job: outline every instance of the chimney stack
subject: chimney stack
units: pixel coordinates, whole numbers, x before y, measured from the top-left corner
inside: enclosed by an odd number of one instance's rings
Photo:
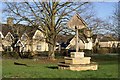
[[[7,19],[7,23],[9,26],[13,26],[13,18],[12,17],[8,17]]]

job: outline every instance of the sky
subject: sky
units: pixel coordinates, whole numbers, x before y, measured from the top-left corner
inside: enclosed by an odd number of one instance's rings
[[[2,21],[1,16],[2,18],[2,3],[0,1],[0,23]]]
[[[95,2],[93,3],[95,7],[94,8],[97,14],[97,17],[104,19],[106,19],[110,16],[112,16],[116,5],[117,5],[117,2]]]
[[[114,10],[114,6],[117,5],[117,2],[93,2],[94,7],[95,11],[97,17],[104,19],[106,19],[110,16],[112,16]],[[2,12],[2,8],[3,6],[1,2],[0,3],[0,18],[3,16]],[[1,22],[2,19],[0,19],[0,22]]]

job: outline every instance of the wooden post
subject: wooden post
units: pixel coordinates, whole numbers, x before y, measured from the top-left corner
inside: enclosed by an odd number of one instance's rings
[[[76,51],[77,53],[79,49],[78,46],[78,29],[76,27]]]

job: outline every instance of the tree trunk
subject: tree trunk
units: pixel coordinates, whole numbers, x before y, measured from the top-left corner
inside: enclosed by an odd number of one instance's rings
[[[55,35],[52,35],[50,39],[48,40],[52,43],[51,44],[49,43],[48,45],[49,49],[48,58],[52,60],[56,59],[55,58],[55,49],[56,43],[55,45],[56,41]]]
[[[55,54],[54,49],[55,49],[54,45],[50,44],[47,45],[49,45],[49,49],[48,58],[52,60],[56,59],[55,58]]]

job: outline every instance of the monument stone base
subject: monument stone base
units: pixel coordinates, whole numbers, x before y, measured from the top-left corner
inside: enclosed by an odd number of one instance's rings
[[[65,57],[65,61],[63,62],[59,62],[58,65],[58,69],[62,69],[73,70],[79,71],[84,70],[97,70],[98,69],[98,65],[94,62],[90,62],[91,57],[84,57],[84,52],[71,52],[71,56],[69,57]]]

